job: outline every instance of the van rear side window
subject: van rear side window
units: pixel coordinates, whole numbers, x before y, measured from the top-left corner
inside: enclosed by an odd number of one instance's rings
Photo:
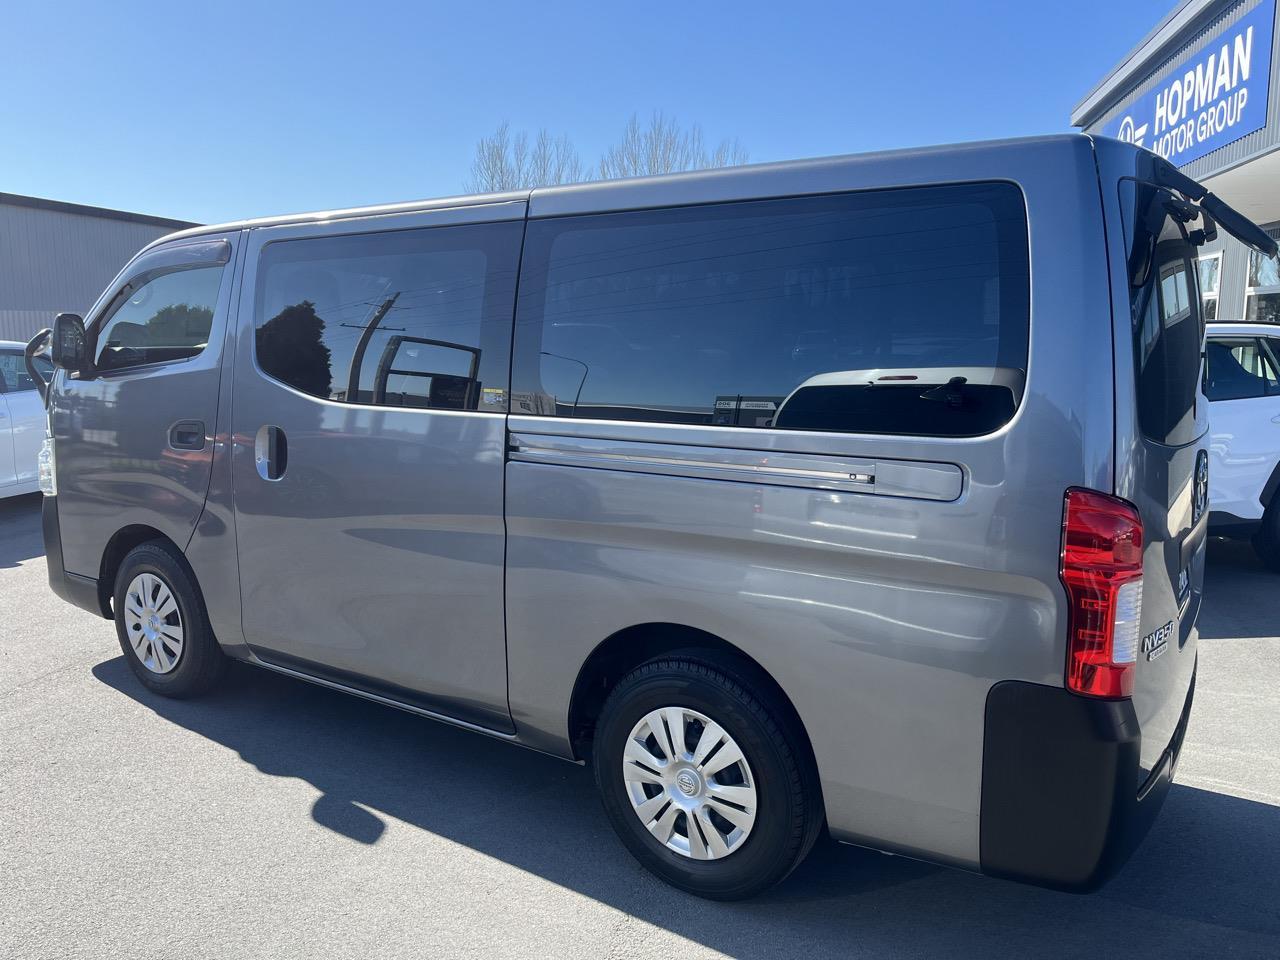
[[[949,436],[979,435],[996,429],[1012,416],[1022,392],[1028,350],[1029,280],[1026,208],[1019,188],[1004,182],[899,189],[535,220],[528,224],[517,318],[512,413],[763,428]]]
[[[1196,439],[1196,400],[1201,374],[1200,362],[1204,328],[1196,277],[1196,249],[1188,240],[1185,228],[1169,215],[1166,191],[1147,183],[1127,179],[1120,182],[1121,200],[1127,242],[1139,429],[1149,439],[1161,444],[1181,445]]]

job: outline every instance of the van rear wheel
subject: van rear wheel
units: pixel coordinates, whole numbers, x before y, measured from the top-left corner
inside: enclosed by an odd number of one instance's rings
[[[134,548],[122,561],[116,576],[113,606],[119,643],[131,670],[147,688],[168,698],[196,697],[214,686],[222,675],[226,660],[211,631],[204,605],[193,578],[175,550],[162,541],[151,541]]]
[[[802,861],[817,837],[823,821],[820,792],[799,733],[772,696],[714,664],[675,656],[642,665],[619,682],[604,705],[594,737],[594,771],[607,815],[626,847],[644,866],[679,889],[711,899],[732,900],[753,896],[783,879]]]

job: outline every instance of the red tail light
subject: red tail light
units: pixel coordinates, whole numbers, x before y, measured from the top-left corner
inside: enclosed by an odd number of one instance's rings
[[[1060,574],[1070,602],[1066,686],[1075,693],[1104,698],[1125,698],[1132,694],[1142,600],[1142,523],[1136,507],[1126,501],[1089,490],[1071,489],[1065,496]]]

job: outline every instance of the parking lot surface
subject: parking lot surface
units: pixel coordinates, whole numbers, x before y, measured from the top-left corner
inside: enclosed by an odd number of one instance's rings
[[[1176,785],[1144,846],[1116,880],[1091,897],[1055,893],[848,847],[822,846],[785,884],[748,904],[711,904],[667,888],[636,865],[614,838],[583,768],[307,684],[236,664],[222,690],[198,702],[155,698],[136,682],[121,657],[112,625],[58,601],[48,589],[39,526],[39,497],[0,501],[0,957],[581,957],[1077,957],[1280,957],[1280,577],[1263,571],[1246,546],[1212,542],[1196,701]]]

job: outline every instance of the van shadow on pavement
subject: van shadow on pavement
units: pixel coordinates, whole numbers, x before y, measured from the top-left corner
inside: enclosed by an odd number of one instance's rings
[[[1280,591],[1280,574],[1263,565],[1248,542],[1209,538],[1205,578],[1205,600],[1198,622],[1201,640],[1280,636],[1280,625],[1276,618],[1277,606],[1272,598]]]
[[[15,567],[21,563],[45,555],[41,526],[42,494],[36,493],[0,499],[0,569]]]
[[[323,794],[308,813],[319,825],[366,844],[377,843],[387,815],[460,843],[727,954],[741,957],[881,955],[988,956],[993,952],[1073,956],[1100,950],[1113,956],[1280,955],[1280,808],[1185,786],[1174,786],[1161,818],[1128,868],[1101,893],[1085,897],[1051,892],[834,844],[824,845],[783,885],[747,904],[711,904],[669,889],[643,871],[617,842],[598,805],[590,770],[237,662],[219,692],[199,701],[165,701],[142,688],[120,656],[92,668],[97,679],[138,701],[160,716],[236,751],[264,774],[304,779]]]

